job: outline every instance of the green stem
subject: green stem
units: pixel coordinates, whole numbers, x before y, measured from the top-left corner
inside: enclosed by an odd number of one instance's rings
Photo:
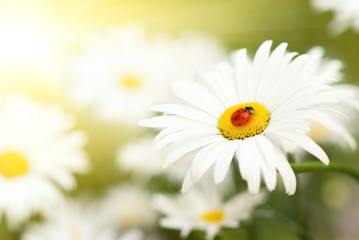
[[[309,172],[328,171],[337,172],[345,174],[352,177],[353,178],[359,183],[359,172],[355,169],[354,168],[349,166],[343,165],[340,163],[331,163],[327,166],[322,163],[318,162],[310,162],[306,163],[292,163],[291,166],[295,173],[305,173]]]

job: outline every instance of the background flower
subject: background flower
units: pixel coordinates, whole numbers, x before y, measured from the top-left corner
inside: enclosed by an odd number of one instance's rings
[[[168,93],[170,82],[178,78],[192,76],[200,69],[207,67],[225,58],[225,51],[211,39],[196,37],[187,37],[174,41],[168,37],[162,36],[147,37],[145,31],[139,26],[130,26],[117,29],[113,28],[106,35],[89,40],[85,50],[74,65],[74,83],[72,94],[75,101],[81,104],[91,106],[106,119],[111,119],[132,124],[143,118],[150,116],[148,108],[151,104],[160,102],[169,97]]]
[[[56,185],[66,190],[72,190],[77,186],[73,173],[86,173],[89,169],[88,157],[82,148],[86,140],[84,133],[79,131],[70,131],[74,124],[74,120],[63,112],[58,106],[35,102],[31,97],[14,94],[9,94],[0,104],[0,133],[2,137],[0,144],[0,184],[2,193],[0,198],[1,212],[5,213],[10,226],[15,227],[36,212],[54,205],[62,197]]]
[[[88,240],[92,239],[101,240],[117,240],[117,234],[116,229],[107,224],[106,219],[102,218],[99,210],[97,204],[87,202],[83,200],[72,200],[68,199],[61,202],[45,214],[45,219],[43,223],[34,224],[28,228],[22,237],[23,240],[56,240],[69,239]]]
[[[222,197],[217,188],[212,184],[206,184],[205,186],[192,188],[187,194],[172,196],[167,196],[160,194],[154,196],[153,205],[156,210],[165,215],[160,221],[160,225],[166,228],[177,229],[181,231],[181,237],[184,238],[188,236],[192,230],[197,229],[202,230],[206,232],[206,239],[213,239],[218,234],[222,227],[238,227],[240,223],[238,222],[250,218],[252,212],[255,207],[265,201],[265,194],[263,193],[257,194],[243,193],[235,195],[226,201],[223,201]]]
[[[358,1],[352,0],[312,0],[314,7],[321,11],[334,11],[335,16],[331,23],[330,23],[329,27],[332,33],[339,34],[346,30],[346,29],[352,26],[357,33],[359,30],[359,19],[358,15],[359,11],[359,5]]]

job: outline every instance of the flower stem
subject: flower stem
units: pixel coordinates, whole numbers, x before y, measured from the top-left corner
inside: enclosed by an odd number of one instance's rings
[[[309,172],[326,171],[330,171],[342,173],[352,177],[353,178],[359,183],[359,173],[357,170],[350,166],[344,165],[340,163],[331,163],[327,166],[319,162],[310,162],[306,163],[292,163],[291,166],[295,173],[305,173]]]

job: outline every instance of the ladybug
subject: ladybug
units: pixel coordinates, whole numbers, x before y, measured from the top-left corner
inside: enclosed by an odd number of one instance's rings
[[[231,121],[232,125],[237,126],[241,126],[246,124],[250,119],[252,114],[253,114],[254,110],[252,107],[247,107],[243,108],[240,108],[235,111],[231,116]]]

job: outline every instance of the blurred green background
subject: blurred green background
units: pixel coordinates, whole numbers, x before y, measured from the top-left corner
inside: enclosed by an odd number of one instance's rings
[[[139,23],[150,33],[165,33],[175,36],[181,32],[190,30],[203,32],[213,35],[230,50],[241,48],[248,48],[252,54],[264,40],[273,39],[275,47],[281,42],[289,42],[289,50],[304,53],[314,46],[323,46],[328,57],[342,60],[345,66],[343,70],[346,82],[359,84],[359,36],[350,29],[338,36],[329,35],[326,24],[334,17],[332,12],[320,13],[311,8],[309,0],[155,0],[132,1],[128,0],[47,0],[15,1],[0,1],[0,12],[34,12],[45,26],[63,36],[71,36],[69,42],[61,47],[70,54],[80,50],[77,43],[90,34],[100,33],[110,26],[120,25],[131,21]],[[281,191],[271,194],[269,203],[262,207],[263,211],[274,210],[274,217],[270,218],[254,215],[254,221],[245,222],[239,230],[229,229],[223,232],[222,240],[243,239],[273,240],[318,239],[359,240],[358,224],[359,220],[359,186],[349,177],[328,173],[315,174],[304,174],[299,177],[299,194],[288,198]],[[41,74],[23,71],[17,74],[9,73],[0,75],[0,87],[5,91],[15,90],[34,94],[37,98],[55,102],[60,102],[67,112],[75,115],[78,120],[77,127],[89,133],[89,142],[86,149],[94,166],[92,173],[78,177],[79,189],[91,191],[99,195],[109,186],[127,178],[126,174],[119,172],[114,166],[114,159],[117,148],[121,143],[138,137],[139,133],[124,131],[120,125],[104,123],[89,113],[74,111],[63,93],[63,88],[43,81]],[[331,161],[342,161],[358,169],[358,151],[354,152],[332,146],[326,146]],[[18,239],[16,234],[8,232],[3,223],[0,228],[0,240]],[[176,231],[163,231],[172,239],[178,239]],[[203,239],[203,234],[195,232],[190,235],[190,239]]]

